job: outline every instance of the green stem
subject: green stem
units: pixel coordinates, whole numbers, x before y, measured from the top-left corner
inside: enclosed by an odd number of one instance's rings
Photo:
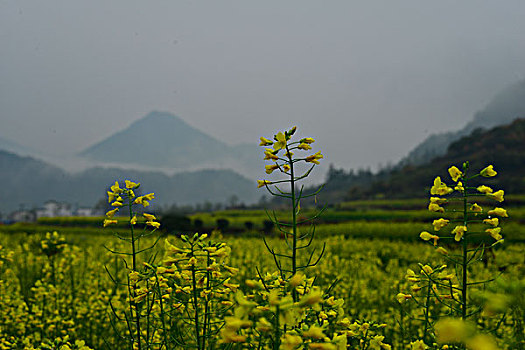
[[[428,285],[427,296],[425,304],[425,325],[423,339],[425,343],[428,343],[427,338],[428,330],[430,325],[429,318],[430,299],[432,284],[432,282],[429,276]]]
[[[132,200],[128,195],[128,204],[130,224],[131,241],[132,249],[132,267],[133,271],[137,271],[136,268],[136,249],[135,244],[134,229],[131,223],[133,217]],[[138,305],[135,305],[135,320],[137,331],[137,337],[138,349],[141,350],[141,339],[140,316],[140,310],[138,309]],[[133,286],[133,297],[135,301],[136,295],[136,283]]]
[[[292,204],[292,234],[293,238],[292,245],[292,276],[296,275],[297,269],[297,214],[296,205],[297,207],[295,189],[294,166],[289,149],[287,144],[286,149],[290,167],[291,198]],[[292,295],[294,302],[297,302],[299,298],[297,293],[295,289],[292,291]]]
[[[467,276],[467,267],[468,263],[467,259],[468,251],[467,240],[466,238],[467,234],[466,231],[462,239],[462,250],[463,248],[462,257],[462,309],[461,307],[462,314],[462,318],[464,321],[467,317],[467,285],[468,281]],[[467,208],[468,204],[468,199],[467,192],[466,189],[463,193],[463,211],[464,209],[463,223],[466,228],[468,224],[468,212]],[[464,187],[468,186],[465,180]]]
[[[199,321],[198,302],[197,283],[195,266],[193,264],[191,267],[192,277],[193,293],[194,315],[196,338],[197,347],[199,350],[201,349],[200,338],[200,326]],[[193,258],[194,256],[194,246],[192,243],[191,247],[192,253]]]

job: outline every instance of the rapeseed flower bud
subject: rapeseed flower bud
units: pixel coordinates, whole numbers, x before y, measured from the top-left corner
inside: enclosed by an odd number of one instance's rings
[[[280,167],[276,164],[270,164],[272,165],[267,165],[265,166],[266,172],[267,174],[271,174],[274,170],[278,169]]]
[[[117,220],[113,220],[105,219],[103,223],[103,227],[106,227],[112,224],[117,224],[118,222]]]
[[[484,177],[493,177],[497,175],[497,172],[493,169],[493,165],[492,165],[487,166],[487,167],[480,171],[480,175]]]
[[[304,138],[300,140],[300,144],[301,143],[311,144],[315,142],[316,141],[312,138],[308,137],[306,138]]]
[[[455,185],[454,190],[461,192],[462,192],[466,189],[463,186],[462,182],[458,182],[456,186]]]
[[[155,216],[151,214],[145,213],[142,214],[147,221],[153,221],[157,220]]]
[[[449,168],[448,171],[451,177],[454,182],[457,182],[460,177],[464,175],[463,174],[456,166],[453,166]]]
[[[305,150],[309,150],[313,148],[309,145],[310,144],[305,143],[300,143],[297,147],[298,149]]]
[[[268,146],[273,144],[273,141],[267,139],[263,137],[260,137],[260,142],[259,146]]]
[[[131,225],[136,225],[137,221],[137,218],[135,214],[131,219],[130,222]]]
[[[290,166],[288,164],[284,164],[282,167],[284,172],[289,172],[290,170]]]
[[[271,184],[271,181],[265,180],[257,180],[257,182],[258,186],[256,187],[260,188],[267,185]]]
[[[280,158],[274,153],[275,151],[271,149],[266,149],[264,152],[265,158],[264,156],[264,160],[277,160]]]
[[[317,160],[323,158],[323,156],[320,151],[313,155],[307,156],[305,160],[306,162],[310,162],[315,164],[319,164],[321,163]]]

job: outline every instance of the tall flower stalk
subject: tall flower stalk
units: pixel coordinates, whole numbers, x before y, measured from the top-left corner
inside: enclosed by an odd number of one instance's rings
[[[433,233],[426,231],[420,232],[420,238],[432,244],[436,250],[447,261],[447,265],[433,266],[420,264],[421,270],[419,275],[408,269],[406,279],[413,284],[411,294],[398,293],[397,299],[401,303],[411,299],[424,310],[424,342],[431,342],[429,331],[439,315],[430,316],[430,305],[438,303],[444,307],[444,314],[457,317],[464,321],[481,311],[481,306],[476,307],[470,302],[472,290],[484,286],[498,277],[495,277],[474,282],[468,273],[472,265],[482,260],[486,250],[502,243],[500,220],[508,216],[506,210],[500,207],[487,210],[476,202],[485,198],[503,203],[504,190],[495,191],[486,185],[474,185],[475,178],[492,177],[498,175],[491,164],[477,173],[469,174],[469,162],[464,162],[461,170],[455,166],[449,167],[448,172],[454,184],[449,186],[437,176],[430,190],[431,197],[428,209],[433,212],[447,214],[446,218],[439,218],[433,221]],[[455,273],[447,272],[448,264]],[[445,242],[447,248],[443,247],[439,242]],[[430,299],[434,299],[437,303],[430,303]]]
[[[106,248],[113,253],[131,258],[131,264],[124,258],[124,263],[129,270],[126,285],[128,292],[128,301],[129,313],[123,313],[129,334],[128,343],[131,349],[140,349],[147,348],[151,337],[150,318],[151,309],[149,305],[155,301],[150,299],[148,282],[142,280],[139,268],[139,255],[153,248],[157,244],[158,238],[150,247],[141,249],[139,244],[141,239],[154,233],[160,226],[154,215],[146,213],[139,214],[135,207],[140,205],[146,208],[154,197],[153,193],[142,196],[136,196],[134,192],[139,188],[140,184],[125,179],[125,187],[121,189],[117,180],[108,193],[108,201],[114,208],[106,213],[106,218],[103,223],[104,227],[119,223],[115,216],[121,208],[126,208],[129,221],[129,236],[123,236],[115,233],[115,236],[129,244],[131,251],[117,251]],[[141,223],[144,227],[141,232],[136,232],[135,228],[139,223],[139,215]],[[114,282],[118,283],[114,276],[110,276]],[[116,312],[113,313],[116,318],[120,319]],[[146,318],[144,327],[142,319]]]
[[[314,238],[315,230],[313,222],[324,210],[319,211],[309,218],[298,220],[298,215],[301,209],[300,205],[301,199],[316,196],[322,188],[321,186],[315,193],[303,194],[304,185],[298,189],[297,184],[302,180],[308,177],[313,169],[323,157],[320,151],[314,154],[295,156],[294,152],[304,152],[312,149],[311,144],[316,141],[312,138],[304,138],[293,142],[292,137],[296,131],[296,126],[287,131],[279,132],[274,136],[273,141],[261,136],[260,146],[273,146],[264,150],[265,159],[273,163],[265,166],[267,175],[276,171],[280,172],[284,178],[275,180],[258,180],[258,187],[264,187],[272,195],[289,200],[291,205],[291,222],[278,219],[275,212],[267,216],[284,236],[290,254],[277,253],[274,248],[270,247],[267,240],[263,237],[266,247],[272,255],[283,280],[288,280],[299,272],[317,264],[324,253],[325,245],[318,257],[314,259],[315,249],[311,250],[306,261],[302,263],[299,260],[299,251],[309,248]],[[304,234],[300,233],[298,227],[309,222],[311,227]],[[297,163],[305,163],[312,166],[301,172],[298,170]],[[293,301],[298,302],[299,296],[295,289],[292,293]],[[281,186],[288,184],[288,191]],[[282,263],[286,260],[287,264]]]

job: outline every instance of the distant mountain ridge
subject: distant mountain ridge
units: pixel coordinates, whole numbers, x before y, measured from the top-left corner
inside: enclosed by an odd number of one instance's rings
[[[480,128],[486,130],[496,126],[508,124],[518,118],[525,118],[525,79],[506,88],[496,95],[482,110],[475,113],[473,120],[460,130],[431,135],[415,148],[404,158],[400,161],[399,166],[424,164],[431,160],[432,158],[443,155],[447,152],[449,145],[463,137],[468,135],[473,131]]]
[[[233,169],[247,176],[253,176],[263,167],[258,160],[259,154],[256,145],[231,146],[210,136],[191,126],[180,118],[170,113],[155,111],[136,121],[126,128],[110,136],[104,140],[80,152],[79,156],[100,162],[128,164],[138,164],[142,166],[169,168],[180,170],[210,168]]]
[[[478,129],[473,131],[470,135],[457,140],[450,145],[446,154],[442,156],[434,158],[428,163],[420,165],[408,165],[400,169],[396,169],[383,178],[375,177],[371,183],[365,188],[347,188],[347,199],[358,197],[375,197],[379,196],[387,198],[404,197],[423,197],[429,194],[425,189],[429,189],[435,176],[440,176],[447,183],[451,182],[447,170],[452,164],[460,168],[464,161],[469,161],[471,171],[478,171],[492,163],[499,174],[497,177],[488,179],[478,179],[474,181],[486,183],[498,189],[503,189],[507,193],[519,194],[525,192],[525,119],[517,119],[508,125],[498,126],[486,131]]]
[[[179,173],[169,176],[160,172],[129,170],[113,168],[91,168],[77,174],[70,174],[61,169],[30,157],[22,157],[12,153],[0,150],[0,199],[0,212],[4,214],[19,209],[22,205],[26,209],[40,206],[46,201],[51,199],[89,207],[94,206],[99,200],[104,198],[106,189],[117,180],[121,181],[128,179],[142,183],[144,191],[157,193],[154,204],[160,206],[204,203],[206,201],[213,203],[226,203],[230,197],[235,196],[240,200],[248,203],[255,202],[260,195],[257,190],[254,182],[230,170],[205,170]]]

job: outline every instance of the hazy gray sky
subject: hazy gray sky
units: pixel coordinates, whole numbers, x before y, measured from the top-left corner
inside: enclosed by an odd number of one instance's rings
[[[375,165],[400,158],[432,132],[456,129],[462,126],[500,89],[525,77],[525,1],[306,1],[136,1],[124,0],[102,1],[2,1],[0,5],[0,136],[49,152],[75,152],[103,139],[153,110],[170,111],[196,127],[229,143],[256,142],[261,135],[268,136],[274,131],[296,125],[306,134],[315,137],[327,160],[345,168]]]

